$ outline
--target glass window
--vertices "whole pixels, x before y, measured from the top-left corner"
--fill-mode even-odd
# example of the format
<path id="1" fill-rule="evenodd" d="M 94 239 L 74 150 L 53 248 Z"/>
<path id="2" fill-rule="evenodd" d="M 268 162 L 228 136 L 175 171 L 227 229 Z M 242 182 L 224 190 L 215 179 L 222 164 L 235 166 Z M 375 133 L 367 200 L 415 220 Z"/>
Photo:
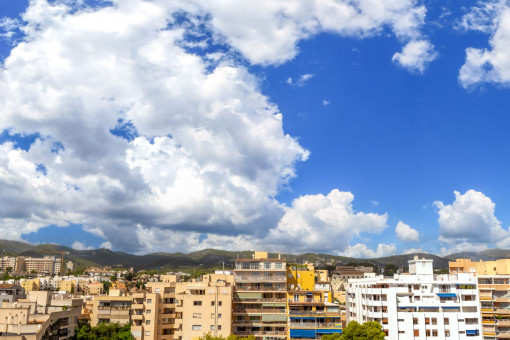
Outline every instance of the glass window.
<path id="1" fill-rule="evenodd" d="M 202 301 L 194 301 L 193 304 L 195 306 L 202 306 Z"/>
<path id="2" fill-rule="evenodd" d="M 152 320 L 146 320 L 146 325 L 150 325 L 151 321 Z"/>
<path id="3" fill-rule="evenodd" d="M 201 318 L 201 313 L 193 313 L 193 318 Z"/>
<path id="4" fill-rule="evenodd" d="M 218 306 L 222 306 L 222 301 L 219 301 L 218 304 Z"/>
<path id="5" fill-rule="evenodd" d="M 192 330 L 202 330 L 202 325 L 192 325 Z"/>
<path id="6" fill-rule="evenodd" d="M 152 303 L 152 299 L 147 299 L 147 303 L 149 304 Z"/>

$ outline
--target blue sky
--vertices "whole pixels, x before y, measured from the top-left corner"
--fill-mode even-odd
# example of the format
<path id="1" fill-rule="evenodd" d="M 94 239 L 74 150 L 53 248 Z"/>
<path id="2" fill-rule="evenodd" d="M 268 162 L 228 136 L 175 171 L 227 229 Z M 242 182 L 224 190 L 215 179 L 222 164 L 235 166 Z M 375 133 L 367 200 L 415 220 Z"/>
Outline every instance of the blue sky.
<path id="1" fill-rule="evenodd" d="M 507 32 L 510 22 L 510 3 L 491 1 L 447 2 L 402 0 L 378 2 L 379 9 L 373 12 L 370 0 L 325 2 L 278 1 L 240 6 L 227 1 L 206 5 L 200 2 L 112 2 L 7 1 L 0 6 L 0 110 L 6 113 L 0 120 L 0 204 L 0 232 L 7 238 L 39 243 L 54 242 L 81 249 L 100 246 L 137 253 L 156 251 L 190 251 L 209 247 L 231 249 L 261 249 L 289 252 L 320 251 L 351 256 L 372 257 L 420 250 L 438 254 L 510 246 L 509 152 L 510 44 Z"/>

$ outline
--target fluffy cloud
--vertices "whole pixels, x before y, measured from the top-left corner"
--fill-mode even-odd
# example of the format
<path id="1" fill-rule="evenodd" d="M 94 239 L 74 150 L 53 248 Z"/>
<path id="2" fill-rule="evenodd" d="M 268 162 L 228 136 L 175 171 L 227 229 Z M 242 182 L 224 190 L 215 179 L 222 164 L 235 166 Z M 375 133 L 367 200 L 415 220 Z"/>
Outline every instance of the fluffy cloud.
<path id="1" fill-rule="evenodd" d="M 335 188 L 327 196 L 320 194 L 303 196 L 294 200 L 291 207 L 286 208 L 286 212 L 275 229 L 270 231 L 267 243 L 277 244 L 297 252 L 306 250 L 325 251 L 341 253 L 347 249 L 353 236 L 357 236 L 361 233 L 381 233 L 387 226 L 387 214 L 382 215 L 371 213 L 355 212 L 352 207 L 353 194 L 349 192 L 341 192 Z"/>
<path id="2" fill-rule="evenodd" d="M 493 201 L 482 193 L 474 190 L 468 190 L 463 195 L 455 190 L 455 201 L 451 204 L 447 205 L 439 201 L 433 202 L 438 209 L 439 219 L 438 217 L 440 237 L 439 241 L 450 244 L 463 244 L 467 246 L 474 244 L 480 245 L 482 244 L 502 242 L 510 236 L 509 231 L 502 228 L 500 222 L 495 215 L 495 205 Z"/>
<path id="3" fill-rule="evenodd" d="M 424 249 L 418 248 L 410 248 L 412 249 L 407 249 L 402 252 L 402 254 L 408 254 L 423 253 L 427 253 L 429 252 L 422 250 Z"/>
<path id="4" fill-rule="evenodd" d="M 370 249 L 364 244 L 359 243 L 355 245 L 347 247 L 347 249 L 343 253 L 344 256 L 354 257 L 369 258 L 373 258 L 389 256 L 394 255 L 397 247 L 393 244 L 379 244 L 376 251 Z"/>
<path id="5" fill-rule="evenodd" d="M 456 253 L 467 252 L 480 252 L 488 249 L 487 245 L 485 244 L 475 244 L 467 242 L 464 242 L 449 248 L 445 247 L 441 247 L 441 255 L 444 256 Z"/>
<path id="6" fill-rule="evenodd" d="M 419 232 L 401 221 L 399 221 L 395 229 L 396 234 L 399 239 L 405 242 L 419 242 Z"/>
<path id="7" fill-rule="evenodd" d="M 95 248 L 92 246 L 87 246 L 86 244 L 79 241 L 74 241 L 71 247 L 76 250 L 91 250 Z"/>
<path id="8" fill-rule="evenodd" d="M 434 51 L 434 47 L 429 41 L 425 40 L 412 40 L 404 46 L 402 52 L 395 53 L 391 60 L 410 71 L 415 71 L 421 73 L 425 71 L 427 65 L 437 57 L 437 53 Z"/>
<path id="9" fill-rule="evenodd" d="M 10 134 L 39 134 L 27 152 L 8 142 L 0 145 L 0 215 L 4 223 L 0 226 L 3 235 L 10 233 L 12 238 L 49 224 L 84 223 L 86 228 L 109 240 L 114 247 L 135 250 L 144 247 L 129 231 L 166 229 L 225 235 L 266 233 L 268 228 L 275 225 L 285 211 L 272 197 L 295 176 L 294 164 L 308 158 L 308 153 L 290 136 L 283 133 L 281 113 L 258 91 L 258 82 L 244 67 L 223 61 L 214 64 L 180 47 L 186 29 L 175 25 L 172 9 L 162 2 L 131 1 L 96 10 L 74 10 L 61 3 L 52 4 L 34 0 L 24 15 L 26 38 L 11 51 L 0 72 L 1 112 L 0 129 L 9 129 Z M 20 227 L 13 230 L 9 221 L 16 221 Z"/>
<path id="10" fill-rule="evenodd" d="M 53 2 L 32 0 L 22 19 L 22 26 L 15 27 L 16 22 L 3 20 L 1 25 L 10 32 L 23 31 L 22 41 L 15 46 L 0 68 L 0 130 L 10 136 L 33 136 L 35 142 L 25 151 L 9 140 L 0 145 L 0 234 L 13 240 L 48 225 L 83 224 L 83 229 L 105 239 L 102 247 L 141 252 L 156 250 L 191 250 L 208 247 L 246 249 L 256 246 L 284 248 L 291 252 L 310 249 L 345 252 L 352 237 L 364 233 L 380 233 L 386 226 L 387 215 L 357 212 L 352 209 L 353 194 L 334 190 L 326 196 L 316 195 L 297 198 L 289 208 L 273 199 L 296 175 L 295 164 L 307 160 L 309 153 L 293 137 L 284 133 L 281 112 L 259 90 L 259 80 L 248 72 L 229 51 L 198 54 L 187 52 L 189 47 L 203 48 L 220 43 L 228 43 L 254 64 L 280 64 L 297 54 L 296 41 L 322 31 L 357 37 L 374 36 L 389 28 L 403 43 L 423 38 L 420 30 L 426 10 L 412 0 L 380 1 L 371 0 L 306 2 L 270 1 L 241 3 L 230 1 L 115 1 L 103 8 L 88 8 L 80 2 Z M 190 34 L 198 38 L 198 42 L 188 40 Z M 303 246 L 303 238 L 309 239 L 309 245 Z"/>
<path id="11" fill-rule="evenodd" d="M 473 9 L 465 15 L 458 26 L 467 30 L 477 30 L 491 34 L 489 41 L 490 49 L 471 48 L 466 48 L 466 60 L 459 73 L 459 80 L 464 87 L 468 87 L 480 83 L 489 82 L 502 84 L 507 86 L 510 85 L 510 6 L 504 1 L 488 1 Z"/>
<path id="12" fill-rule="evenodd" d="M 242 53 L 251 63 L 262 64 L 280 64 L 291 59 L 298 53 L 297 44 L 299 40 L 307 38 L 320 32 L 328 32 L 350 37 L 364 37 L 382 34 L 387 29 L 391 30 L 396 37 L 405 42 L 423 39 L 420 29 L 424 22 L 426 8 L 415 0 L 312 0 L 298 0 L 290 2 L 285 0 L 264 0 L 248 2 L 241 2 L 229 0 L 208 1 L 206 7 L 212 15 L 211 26 L 218 37 L 222 37 L 231 45 Z M 424 60 L 428 57 L 413 55 L 414 60 Z M 422 49 L 418 52 L 424 52 L 430 57 L 431 51 Z"/>

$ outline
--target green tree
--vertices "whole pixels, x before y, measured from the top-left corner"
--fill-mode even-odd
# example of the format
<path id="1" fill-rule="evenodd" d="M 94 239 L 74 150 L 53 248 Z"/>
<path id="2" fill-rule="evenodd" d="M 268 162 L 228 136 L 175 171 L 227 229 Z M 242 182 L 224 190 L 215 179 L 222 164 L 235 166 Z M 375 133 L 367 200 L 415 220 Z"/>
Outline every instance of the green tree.
<path id="1" fill-rule="evenodd" d="M 235 335 L 232 334 L 225 338 L 221 336 L 216 336 L 218 337 L 213 336 L 211 333 L 207 333 L 207 334 L 201 337 L 200 340 L 255 340 L 255 337 L 253 336 L 243 337 L 239 337 Z"/>
<path id="2" fill-rule="evenodd" d="M 76 335 L 72 338 L 75 340 L 107 340 L 111 339 L 118 340 L 133 340 L 135 339 L 131 333 L 130 329 L 132 325 L 128 324 L 121 326 L 117 323 L 113 324 L 100 323 L 97 327 L 91 327 L 88 321 L 80 321 L 76 330 Z"/>
<path id="3" fill-rule="evenodd" d="M 382 326 L 377 322 L 373 321 L 367 322 L 361 325 L 355 321 L 351 321 L 342 331 L 342 337 L 336 339 L 349 340 L 384 340 L 385 334 L 382 330 Z M 328 339 L 330 340 L 335 340 L 334 339 Z"/>
<path id="4" fill-rule="evenodd" d="M 108 292 L 110 288 L 111 286 L 112 288 L 112 286 L 111 282 L 104 281 L 103 284 L 103 288 L 104 292 Z"/>

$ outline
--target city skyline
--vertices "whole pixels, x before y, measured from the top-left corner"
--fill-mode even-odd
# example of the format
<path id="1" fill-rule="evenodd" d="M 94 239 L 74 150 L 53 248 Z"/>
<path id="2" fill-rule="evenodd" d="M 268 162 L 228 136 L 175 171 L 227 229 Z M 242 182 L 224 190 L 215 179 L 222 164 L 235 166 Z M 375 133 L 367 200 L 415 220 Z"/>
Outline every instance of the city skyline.
<path id="1" fill-rule="evenodd" d="M 510 247 L 509 147 L 510 5 L 505 1 L 444 2 L 404 0 L 384 1 L 261 1 L 240 4 L 234 1 L 35 1 L 4 0 L 0 12 L 0 231 L 2 238 L 38 243 L 53 242 L 79 249 L 106 248 L 137 253 L 188 251 L 210 248 L 233 250 L 263 249 L 288 253 L 318 252 L 357 257 L 376 257 L 419 251 L 443 255 L 455 252 Z"/>

